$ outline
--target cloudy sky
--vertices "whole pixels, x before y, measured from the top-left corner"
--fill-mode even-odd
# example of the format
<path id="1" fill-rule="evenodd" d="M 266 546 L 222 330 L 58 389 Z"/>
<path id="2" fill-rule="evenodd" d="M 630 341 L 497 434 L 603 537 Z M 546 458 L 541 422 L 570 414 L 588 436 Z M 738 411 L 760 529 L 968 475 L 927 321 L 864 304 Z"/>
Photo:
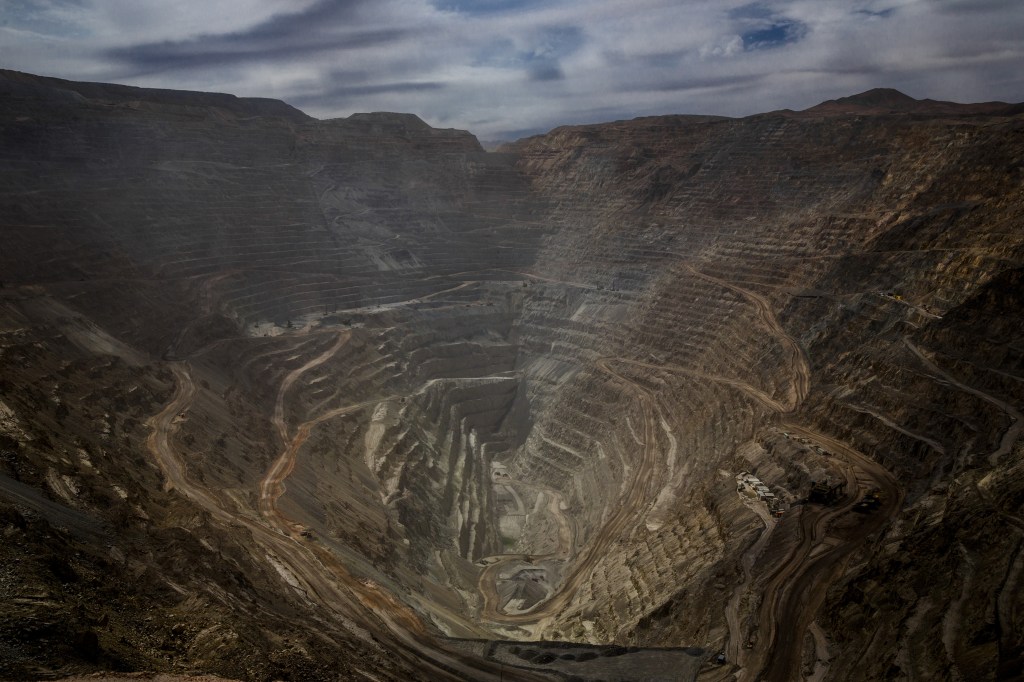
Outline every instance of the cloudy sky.
<path id="1" fill-rule="evenodd" d="M 66 78 L 281 98 L 321 119 L 364 111 L 413 111 L 435 126 L 469 129 L 485 140 L 543 131 L 562 124 L 604 121 L 651 114 L 704 113 L 738 116 L 786 107 L 798 109 L 874 87 L 895 87 L 915 97 L 965 101 L 1024 101 L 1024 0 L 553 0 L 0 0 L 0 67 Z"/>

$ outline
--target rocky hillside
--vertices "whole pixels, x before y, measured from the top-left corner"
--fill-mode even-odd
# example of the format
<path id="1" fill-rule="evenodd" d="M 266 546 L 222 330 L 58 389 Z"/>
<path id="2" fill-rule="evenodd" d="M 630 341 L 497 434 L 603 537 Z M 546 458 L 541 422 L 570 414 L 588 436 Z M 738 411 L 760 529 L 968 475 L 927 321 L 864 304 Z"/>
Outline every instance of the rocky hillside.
<path id="1" fill-rule="evenodd" d="M 377 113 L 319 122 L 278 101 L 78 83 L 0 71 L 1 272 L 0 309 L 0 556 L 0 679 L 51 678 L 103 670 L 217 675 L 237 679 L 908 679 L 1015 678 L 1024 665 L 1022 421 L 1024 364 L 1020 293 L 1024 261 L 1024 120 L 1019 106 L 918 101 L 888 90 L 744 119 L 670 116 L 556 130 L 488 153 L 466 132 L 432 129 L 413 115 Z"/>

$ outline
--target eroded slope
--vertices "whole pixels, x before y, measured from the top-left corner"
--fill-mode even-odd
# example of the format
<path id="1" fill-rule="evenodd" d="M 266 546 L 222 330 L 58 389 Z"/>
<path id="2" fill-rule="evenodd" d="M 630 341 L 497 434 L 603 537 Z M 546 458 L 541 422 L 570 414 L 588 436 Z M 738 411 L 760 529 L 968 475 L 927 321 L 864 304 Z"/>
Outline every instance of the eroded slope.
<path id="1" fill-rule="evenodd" d="M 594 678 L 657 668 L 686 677 L 720 649 L 728 664 L 706 669 L 708 677 L 792 679 L 801 671 L 836 679 L 1013 674 L 1019 667 L 1021 348 L 1018 291 L 1021 265 L 1022 123 L 1012 108 L 913 105 L 903 113 L 881 113 L 877 97 L 739 120 L 670 117 L 558 130 L 489 155 L 466 133 L 434 130 L 408 115 L 378 114 L 316 122 L 280 104 L 62 82 L 4 73 L 4 250 L 2 393 L 5 583 L 15 609 L 4 622 L 4 674 L 15 678 L 97 669 L 199 670 L 237 677 L 493 678 L 555 674 Z M 737 473 L 754 472 L 780 499 L 781 519 L 737 492 Z M 487 639 L 542 639 L 649 647 L 644 651 L 491 645 Z M 831 505 L 803 503 L 814 480 L 846 484 Z"/>

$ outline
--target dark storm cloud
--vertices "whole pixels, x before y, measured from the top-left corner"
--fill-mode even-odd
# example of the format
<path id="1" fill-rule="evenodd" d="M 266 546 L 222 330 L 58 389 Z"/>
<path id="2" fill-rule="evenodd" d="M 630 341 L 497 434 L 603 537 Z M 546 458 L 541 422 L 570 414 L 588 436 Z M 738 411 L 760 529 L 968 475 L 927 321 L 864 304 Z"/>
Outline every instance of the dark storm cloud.
<path id="1" fill-rule="evenodd" d="M 233 35 L 229 36 L 204 37 L 191 41 L 152 43 L 110 50 L 106 54 L 119 62 L 134 66 L 145 72 L 164 69 L 177 69 L 227 65 L 235 63 L 272 61 L 276 59 L 300 57 L 328 51 L 354 49 L 392 42 L 407 34 L 405 30 L 377 30 L 351 33 L 338 37 L 325 36 L 320 39 L 280 40 L 269 41 L 249 40 L 242 36 Z"/>
<path id="2" fill-rule="evenodd" d="M 242 40 L 271 40 L 318 33 L 325 27 L 332 26 L 341 21 L 351 21 L 355 18 L 357 9 L 368 4 L 369 0 L 320 0 L 311 6 L 299 12 L 279 14 L 247 30 L 232 34 Z"/>
<path id="3" fill-rule="evenodd" d="M 516 11 L 520 11 L 543 4 L 541 0 L 437 0 L 431 3 L 440 10 L 453 11 L 471 15 L 485 15 Z"/>
<path id="4" fill-rule="evenodd" d="M 692 78 L 673 81 L 659 81 L 655 83 L 637 84 L 633 90 L 654 90 L 660 92 L 675 92 L 734 87 L 749 87 L 761 82 L 766 78 L 763 74 L 727 76 L 707 78 Z"/>
<path id="5" fill-rule="evenodd" d="M 562 59 L 575 53 L 584 45 L 585 41 L 582 29 L 577 26 L 554 26 L 545 28 L 538 32 L 533 48 L 524 55 L 523 60 L 527 65 L 529 79 L 536 82 L 564 80 L 565 76 L 561 63 Z"/>
<path id="6" fill-rule="evenodd" d="M 366 0 L 321 0 L 303 11 L 276 15 L 246 30 L 220 34 L 201 35 L 188 40 L 147 43 L 111 49 L 105 54 L 114 60 L 146 73 L 166 69 L 183 69 L 220 66 L 250 62 L 263 62 L 307 56 L 327 51 L 340 51 L 393 42 L 408 34 L 409 30 L 397 28 L 336 30 L 355 19 L 356 9 L 366 4 Z"/>
<path id="7" fill-rule="evenodd" d="M 528 74 L 530 80 L 535 81 L 552 81 L 563 80 L 566 76 L 556 61 L 536 64 L 530 67 Z"/>
<path id="8" fill-rule="evenodd" d="M 728 11 L 728 16 L 733 19 L 746 20 L 770 20 L 775 15 L 775 11 L 771 8 L 769 4 L 764 2 L 757 2 L 733 8 Z"/>
<path id="9" fill-rule="evenodd" d="M 945 13 L 976 13 L 1011 10 L 1016 10 L 1019 14 L 1022 9 L 1022 3 L 1018 0 L 928 0 L 929 4 L 939 11 Z"/>
<path id="10" fill-rule="evenodd" d="M 882 19 L 891 17 L 896 12 L 896 8 L 888 8 L 888 9 L 877 11 L 863 9 L 854 11 L 854 15 L 864 16 L 865 17 Z"/>

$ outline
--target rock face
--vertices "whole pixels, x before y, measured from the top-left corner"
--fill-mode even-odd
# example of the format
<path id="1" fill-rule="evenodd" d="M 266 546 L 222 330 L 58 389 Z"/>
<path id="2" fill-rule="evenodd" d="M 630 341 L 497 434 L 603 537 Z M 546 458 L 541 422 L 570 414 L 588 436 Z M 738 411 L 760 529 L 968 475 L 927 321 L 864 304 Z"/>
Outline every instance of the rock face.
<path id="1" fill-rule="evenodd" d="M 0 591 L 10 608 L 0 617 L 0 678 L 50 677 L 98 670 L 212 674 L 243 679 L 556 679 L 693 678 L 701 667 L 721 679 L 1014 678 L 1022 667 L 1022 483 L 1024 121 L 1017 106 L 920 102 L 888 90 L 744 119 L 674 116 L 561 129 L 487 153 L 469 133 L 432 129 L 413 115 L 377 113 L 319 122 L 280 102 L 77 83 L 0 71 L 0 175 L 3 179 L 0 311 Z"/>

